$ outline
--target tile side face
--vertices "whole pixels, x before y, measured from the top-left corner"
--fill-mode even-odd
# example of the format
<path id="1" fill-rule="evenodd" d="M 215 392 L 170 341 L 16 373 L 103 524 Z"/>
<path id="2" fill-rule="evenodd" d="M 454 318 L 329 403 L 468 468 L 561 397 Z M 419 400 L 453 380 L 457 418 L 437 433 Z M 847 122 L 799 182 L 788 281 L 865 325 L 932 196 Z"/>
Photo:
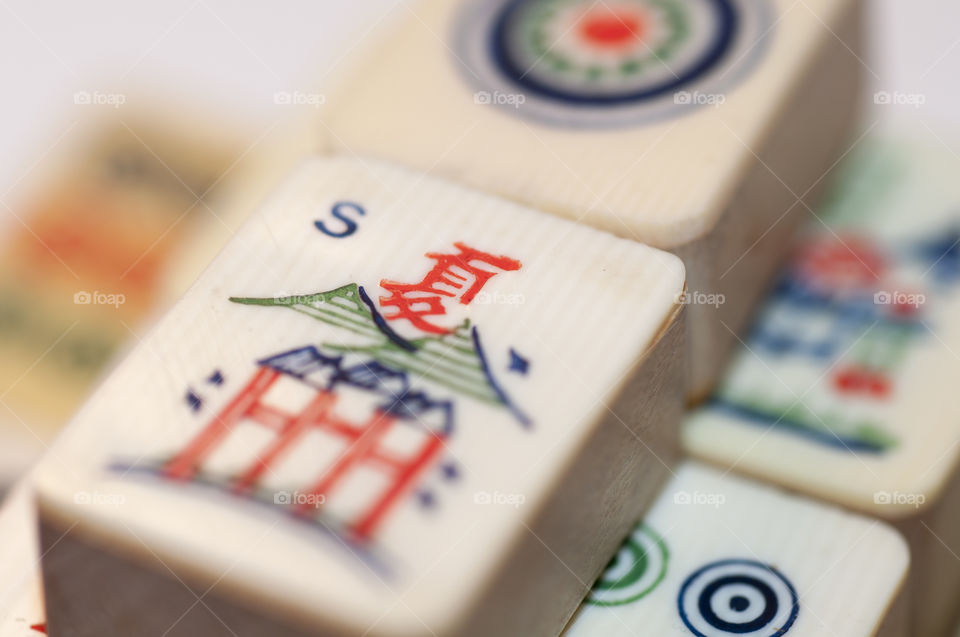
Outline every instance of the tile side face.
<path id="1" fill-rule="evenodd" d="M 692 462 L 682 466 L 646 517 L 620 549 L 565 632 L 564 637 L 585 637 L 593 635 L 632 636 L 641 634 L 721 636 L 725 635 L 794 636 L 833 634 L 854 637 L 871 637 L 882 623 L 905 578 L 910 558 L 901 536 L 886 525 L 800 498 L 786 495 L 767 486 L 717 472 Z"/>
<path id="2" fill-rule="evenodd" d="M 670 255 L 387 165 L 351 160 L 317 160 L 306 164 L 241 231 L 177 306 L 127 359 L 78 416 L 38 474 L 44 511 L 80 522 L 100 538 L 134 537 L 183 572 L 225 581 L 236 590 L 316 621 L 333 618 L 345 626 L 389 633 L 422 628 L 424 622 L 440 631 L 460 616 L 560 478 L 560 471 L 581 449 L 612 400 L 675 313 L 675 299 L 683 288 L 683 266 Z"/>

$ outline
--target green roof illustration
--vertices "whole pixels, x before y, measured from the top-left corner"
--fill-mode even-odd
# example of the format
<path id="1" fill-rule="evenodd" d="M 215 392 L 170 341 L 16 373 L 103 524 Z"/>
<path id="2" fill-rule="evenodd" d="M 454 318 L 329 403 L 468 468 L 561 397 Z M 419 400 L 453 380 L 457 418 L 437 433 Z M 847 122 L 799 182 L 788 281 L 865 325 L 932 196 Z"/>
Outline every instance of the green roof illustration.
<path id="1" fill-rule="evenodd" d="M 239 304 L 286 308 L 356 335 L 359 341 L 355 344 L 323 343 L 324 349 L 345 354 L 352 353 L 364 355 L 385 365 L 406 371 L 413 377 L 423 379 L 482 402 L 507 407 L 523 424 L 529 424 L 528 418 L 516 409 L 490 373 L 477 332 L 468 319 L 448 333 L 405 339 L 392 330 L 361 286 L 352 283 L 335 289 L 308 295 L 257 298 L 253 297 L 230 297 L 230 301 Z"/>

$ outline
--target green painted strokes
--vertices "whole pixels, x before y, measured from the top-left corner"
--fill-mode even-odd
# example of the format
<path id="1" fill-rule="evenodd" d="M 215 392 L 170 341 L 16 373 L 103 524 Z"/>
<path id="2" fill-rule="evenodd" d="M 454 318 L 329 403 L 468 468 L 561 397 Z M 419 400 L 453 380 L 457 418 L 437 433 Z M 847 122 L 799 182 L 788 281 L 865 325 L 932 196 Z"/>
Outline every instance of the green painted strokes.
<path id="1" fill-rule="evenodd" d="M 906 323 L 889 323 L 881 325 L 877 325 L 869 332 L 865 332 L 850 353 L 850 358 L 862 365 L 874 370 L 894 371 L 899 367 L 908 354 L 914 338 L 918 333 L 914 325 Z"/>
<path id="2" fill-rule="evenodd" d="M 405 350 L 391 351 L 384 348 L 370 347 L 326 346 L 330 350 L 342 353 L 358 353 L 367 355 L 383 363 L 396 368 L 402 368 L 418 377 L 435 383 L 455 392 L 485 403 L 500 405 L 501 401 L 495 393 L 491 390 L 484 377 L 474 378 L 466 378 L 461 375 L 453 373 L 436 362 L 421 361 L 415 357 L 404 356 Z"/>
<path id="3" fill-rule="evenodd" d="M 658 587 L 665 577 L 667 571 L 670 554 L 666 543 L 660 535 L 642 521 L 626 540 L 605 571 L 595 583 L 585 602 L 592 605 L 606 607 L 629 604 L 643 598 Z M 627 572 L 616 578 L 610 575 L 619 565 L 621 557 L 625 552 L 627 560 L 631 565 Z"/>
<path id="4" fill-rule="evenodd" d="M 898 440 L 883 427 L 882 423 L 876 421 L 854 417 L 835 409 L 817 412 L 796 401 L 789 404 L 778 403 L 761 396 L 748 397 L 732 395 L 726 392 L 721 392 L 722 399 L 731 404 L 740 405 L 757 414 L 763 414 L 771 420 L 782 426 L 809 430 L 827 436 L 857 440 L 884 450 L 892 448 L 898 444 Z"/>
<path id="5" fill-rule="evenodd" d="M 456 392 L 490 404 L 502 404 L 501 400 L 489 383 L 471 337 L 469 319 L 449 333 L 410 340 L 414 351 L 400 347 L 378 328 L 368 307 L 361 301 L 358 284 L 352 283 L 329 291 L 314 294 L 259 298 L 253 297 L 229 297 L 231 302 L 247 305 L 287 308 L 329 325 L 366 338 L 367 342 L 351 345 L 324 343 L 323 347 L 334 352 L 363 354 L 384 364 L 402 370 Z"/>
<path id="6" fill-rule="evenodd" d="M 819 214 L 834 231 L 848 226 L 859 230 L 866 224 L 875 225 L 880 222 L 877 217 L 878 211 L 887 210 L 883 203 L 899 188 L 903 188 L 910 175 L 909 150 L 889 142 L 879 142 L 874 139 L 867 139 L 840 166 L 834 187 L 829 190 L 820 208 Z"/>
<path id="7" fill-rule="evenodd" d="M 586 67 L 578 66 L 572 61 L 556 51 L 556 43 L 544 32 L 543 27 L 555 14 L 556 10 L 543 10 L 530 13 L 529 19 L 522 32 L 537 60 L 549 66 L 554 70 L 561 73 L 575 71 L 584 76 L 589 81 L 597 81 L 611 71 L 622 76 L 629 77 L 645 71 L 650 65 L 666 65 L 679 49 L 690 37 L 690 25 L 686 7 L 679 0 L 651 0 L 651 4 L 662 10 L 669 32 L 669 37 L 654 49 L 645 46 L 641 56 L 625 60 L 616 67 L 608 70 L 598 66 L 591 65 Z M 559 2 L 569 2 L 572 0 L 559 0 Z"/>
<path id="8" fill-rule="evenodd" d="M 890 449 L 897 446 L 897 439 L 892 436 L 881 428 L 870 424 L 865 424 L 855 428 L 853 437 L 863 442 L 884 450 Z"/>
<path id="9" fill-rule="evenodd" d="M 242 304 L 281 307 L 288 307 L 305 313 L 310 312 L 315 312 L 339 318 L 346 321 L 354 321 L 359 326 L 363 326 L 370 318 L 370 312 L 361 301 L 358 284 L 352 283 L 329 291 L 306 295 L 293 295 L 281 297 L 229 297 L 231 302 Z M 319 320 L 325 320 L 316 315 Z"/>
<path id="10" fill-rule="evenodd" d="M 412 352 L 398 346 L 390 340 L 384 339 L 374 345 L 356 346 L 325 344 L 326 348 L 336 352 L 364 354 L 388 365 L 398 368 L 484 402 L 499 404 L 500 400 L 488 383 L 478 357 L 472 347 L 472 340 L 469 336 L 469 321 L 466 321 L 450 334 L 426 337 L 409 341 L 417 348 Z M 463 357 L 463 342 L 471 345 L 469 358 Z"/>

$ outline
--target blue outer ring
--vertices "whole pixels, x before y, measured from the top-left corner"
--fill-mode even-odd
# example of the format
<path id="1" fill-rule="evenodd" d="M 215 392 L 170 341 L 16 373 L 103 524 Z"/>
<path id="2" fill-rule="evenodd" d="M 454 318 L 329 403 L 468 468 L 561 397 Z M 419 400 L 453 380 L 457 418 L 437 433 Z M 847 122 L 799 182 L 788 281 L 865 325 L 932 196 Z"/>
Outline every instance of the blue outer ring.
<path id="1" fill-rule="evenodd" d="M 640 91 L 618 95 L 612 95 L 584 92 L 573 92 L 561 90 L 533 79 L 526 69 L 520 69 L 508 53 L 507 32 L 515 20 L 517 12 L 532 0 L 510 0 L 504 7 L 495 21 L 489 39 L 490 54 L 499 69 L 510 81 L 531 92 L 557 101 L 580 105 L 603 106 L 639 102 L 675 92 L 708 72 L 718 64 L 730 50 L 739 29 L 738 15 L 730 0 L 712 0 L 717 10 L 719 18 L 713 40 L 705 53 L 688 69 L 677 77 Z"/>
<path id="2" fill-rule="evenodd" d="M 773 574 L 783 582 L 791 593 L 792 605 L 790 616 L 783 626 L 776 633 L 771 633 L 770 637 L 778 637 L 784 635 L 792 626 L 796 620 L 799 612 L 799 603 L 796 591 L 792 584 L 778 571 L 770 566 L 756 561 L 740 559 L 727 559 L 718 561 L 705 565 L 686 578 L 680 590 L 677 600 L 679 614 L 684 623 L 691 632 L 698 637 L 708 637 L 696 629 L 689 620 L 685 612 L 683 603 L 687 590 L 694 580 L 706 571 L 717 567 L 735 564 L 747 565 L 764 569 Z M 698 608 L 704 600 L 698 600 Z"/>

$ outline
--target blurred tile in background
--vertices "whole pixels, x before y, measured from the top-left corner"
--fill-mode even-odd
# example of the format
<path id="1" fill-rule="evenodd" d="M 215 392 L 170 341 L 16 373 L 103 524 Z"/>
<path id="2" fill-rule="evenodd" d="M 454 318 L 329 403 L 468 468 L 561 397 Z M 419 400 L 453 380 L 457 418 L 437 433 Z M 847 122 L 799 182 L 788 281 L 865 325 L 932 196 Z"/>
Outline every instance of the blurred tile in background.
<path id="1" fill-rule="evenodd" d="M 960 582 L 960 515 L 956 514 L 960 500 L 960 405 L 955 396 L 960 370 L 960 187 L 956 177 L 960 159 L 942 146 L 911 137 L 868 136 L 839 172 L 832 197 L 800 239 L 793 256 L 757 316 L 752 329 L 708 406 L 693 413 L 683 432 L 687 452 L 728 468 L 891 522 L 908 538 L 914 565 L 908 584 L 913 601 L 913 635 L 943 635 L 956 619 Z"/>
<path id="2" fill-rule="evenodd" d="M 107 367 L 127 345 L 140 339 L 151 319 L 181 295 L 272 185 L 272 179 L 299 156 L 294 144 L 264 144 L 251 154 L 239 132 L 197 115 L 196 110 L 184 107 L 100 116 L 77 127 L 57 159 L 22 189 L 11 209 L 0 246 L 0 481 L 8 481 L 38 454 L 80 403 Z"/>

